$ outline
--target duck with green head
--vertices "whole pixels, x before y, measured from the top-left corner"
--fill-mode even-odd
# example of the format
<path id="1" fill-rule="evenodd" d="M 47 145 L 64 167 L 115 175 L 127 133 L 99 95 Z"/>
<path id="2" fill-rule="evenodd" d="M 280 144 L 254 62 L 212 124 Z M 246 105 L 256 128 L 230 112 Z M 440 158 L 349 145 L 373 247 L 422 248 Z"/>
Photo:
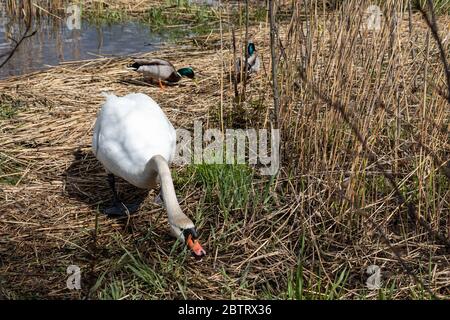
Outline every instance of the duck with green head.
<path id="1" fill-rule="evenodd" d="M 236 62 L 236 70 L 235 70 L 237 77 L 238 82 L 240 82 L 242 73 L 247 71 L 247 77 L 248 77 L 252 74 L 258 73 L 260 69 L 260 60 L 257 54 L 255 45 L 251 40 L 248 44 L 247 49 L 248 56 L 247 60 L 247 64 L 245 69 L 242 68 L 242 63 L 243 65 L 241 58 L 238 58 Z M 243 60 L 245 61 L 245 57 Z"/>
<path id="2" fill-rule="evenodd" d="M 147 78 L 158 81 L 161 88 L 163 88 L 162 82 L 171 83 L 175 83 L 181 80 L 182 77 L 187 77 L 193 79 L 195 76 L 193 69 L 189 67 L 182 68 L 177 70 L 169 61 L 161 59 L 155 58 L 153 59 L 134 59 L 134 63 L 128 66 L 133 70 L 143 74 L 145 79 Z"/>

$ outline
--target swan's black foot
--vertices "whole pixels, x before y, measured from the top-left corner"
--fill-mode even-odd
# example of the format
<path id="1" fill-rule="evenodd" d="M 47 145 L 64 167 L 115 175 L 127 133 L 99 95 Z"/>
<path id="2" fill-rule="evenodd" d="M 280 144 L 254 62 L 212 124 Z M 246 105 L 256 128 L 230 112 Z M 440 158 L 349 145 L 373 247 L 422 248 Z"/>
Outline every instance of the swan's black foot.
<path id="1" fill-rule="evenodd" d="M 139 204 L 124 204 L 121 202 L 116 202 L 114 206 L 105 209 L 104 212 L 107 215 L 111 217 L 122 217 L 127 216 L 135 212 L 139 209 Z"/>

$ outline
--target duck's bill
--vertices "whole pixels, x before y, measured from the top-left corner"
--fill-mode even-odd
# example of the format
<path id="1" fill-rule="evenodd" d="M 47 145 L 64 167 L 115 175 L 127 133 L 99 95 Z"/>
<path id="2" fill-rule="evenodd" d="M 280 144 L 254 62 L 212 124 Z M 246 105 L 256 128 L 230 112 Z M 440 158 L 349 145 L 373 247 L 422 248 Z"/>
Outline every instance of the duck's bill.
<path id="1" fill-rule="evenodd" d="M 187 245 L 189 248 L 197 258 L 200 258 L 207 254 L 206 253 L 206 252 L 202 247 L 200 243 L 196 238 L 194 241 L 190 235 L 187 241 Z"/>

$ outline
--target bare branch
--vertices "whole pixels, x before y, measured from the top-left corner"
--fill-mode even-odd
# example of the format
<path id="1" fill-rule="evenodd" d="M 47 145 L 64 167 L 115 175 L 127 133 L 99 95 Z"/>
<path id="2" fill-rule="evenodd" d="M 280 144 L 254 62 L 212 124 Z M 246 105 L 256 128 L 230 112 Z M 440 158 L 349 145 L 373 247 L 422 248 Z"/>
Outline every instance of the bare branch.
<path id="1" fill-rule="evenodd" d="M 448 90 L 447 93 L 447 99 L 450 104 L 450 70 L 444 47 L 441 39 L 439 34 L 438 25 L 436 19 L 433 2 L 432 0 L 428 0 L 427 2 L 429 9 L 431 17 L 427 14 L 423 8 L 420 8 L 420 12 L 421 12 L 424 19 L 430 29 L 439 49 L 442 62 L 444 66 L 445 70 L 446 77 Z"/>

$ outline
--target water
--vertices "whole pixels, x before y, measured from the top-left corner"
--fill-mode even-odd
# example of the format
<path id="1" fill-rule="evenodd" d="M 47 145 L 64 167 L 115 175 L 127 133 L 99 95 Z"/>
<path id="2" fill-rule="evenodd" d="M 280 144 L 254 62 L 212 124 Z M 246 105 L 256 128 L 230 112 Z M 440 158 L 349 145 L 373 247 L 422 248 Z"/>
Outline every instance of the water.
<path id="1" fill-rule="evenodd" d="M 158 49 L 159 45 L 173 36 L 165 31 L 152 32 L 149 26 L 134 22 L 117 23 L 99 26 L 82 18 L 76 7 L 68 9 L 68 13 L 73 14 L 69 17 L 61 19 L 53 18 L 43 19 L 33 26 L 33 30 L 37 30 L 36 34 L 32 37 L 25 39 L 11 59 L 0 70 L 0 78 L 23 74 L 45 69 L 66 61 L 80 60 L 96 58 L 100 55 L 115 55 L 120 56 L 153 51 Z M 24 31 L 23 23 L 19 23 L 6 15 L 5 3 L 0 0 L 0 64 L 3 62 L 14 43 L 10 38 L 19 40 Z M 204 0 L 191 0 L 195 1 L 206 1 Z M 216 2 L 207 0 L 212 3 Z"/>

